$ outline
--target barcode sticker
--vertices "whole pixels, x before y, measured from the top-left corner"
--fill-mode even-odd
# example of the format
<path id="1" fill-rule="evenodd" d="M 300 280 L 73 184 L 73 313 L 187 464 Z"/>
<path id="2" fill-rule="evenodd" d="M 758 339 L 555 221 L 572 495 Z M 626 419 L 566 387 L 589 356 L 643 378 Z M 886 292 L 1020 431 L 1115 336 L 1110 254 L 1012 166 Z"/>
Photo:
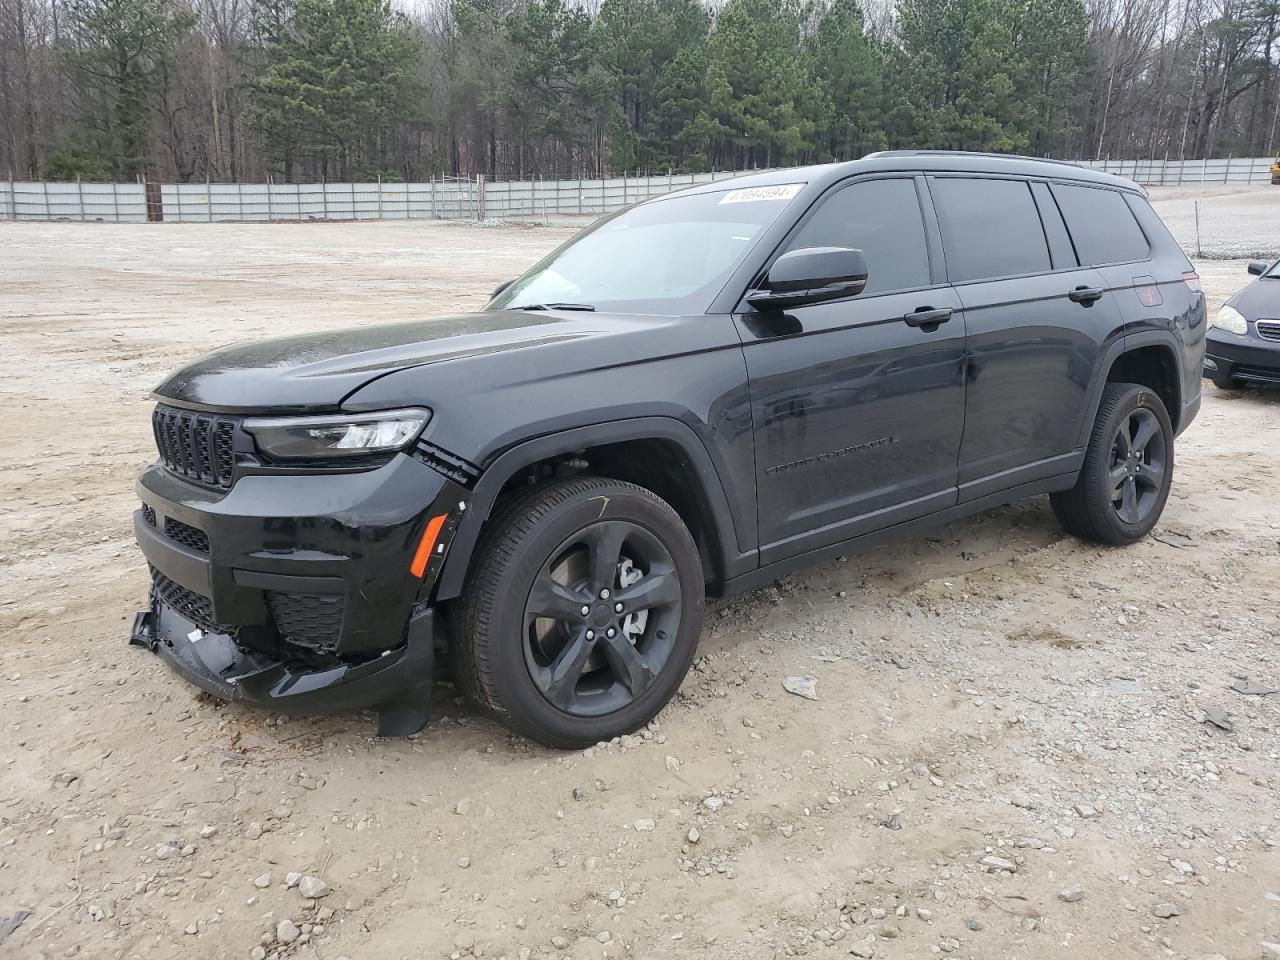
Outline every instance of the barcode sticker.
<path id="1" fill-rule="evenodd" d="M 790 200 L 798 194 L 805 184 L 794 183 L 741 189 L 728 191 L 720 200 L 720 204 L 740 203 L 764 201 Z"/>

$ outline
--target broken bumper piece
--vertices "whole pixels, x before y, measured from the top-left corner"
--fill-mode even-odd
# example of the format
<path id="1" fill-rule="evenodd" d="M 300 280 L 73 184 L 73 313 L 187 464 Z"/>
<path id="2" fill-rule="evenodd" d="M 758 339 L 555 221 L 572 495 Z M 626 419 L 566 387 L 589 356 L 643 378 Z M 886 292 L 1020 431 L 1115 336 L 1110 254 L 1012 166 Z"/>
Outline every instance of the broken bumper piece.
<path id="1" fill-rule="evenodd" d="M 318 666 L 275 658 L 238 645 L 230 635 L 206 632 L 157 598 L 153 609 L 137 614 L 129 643 L 147 647 L 161 657 L 174 671 L 215 697 L 291 714 L 332 713 L 375 708 L 379 713 L 378 737 L 408 736 L 421 730 L 429 722 L 434 653 L 434 612 L 428 607 L 410 618 L 404 645 L 367 660 Z"/>

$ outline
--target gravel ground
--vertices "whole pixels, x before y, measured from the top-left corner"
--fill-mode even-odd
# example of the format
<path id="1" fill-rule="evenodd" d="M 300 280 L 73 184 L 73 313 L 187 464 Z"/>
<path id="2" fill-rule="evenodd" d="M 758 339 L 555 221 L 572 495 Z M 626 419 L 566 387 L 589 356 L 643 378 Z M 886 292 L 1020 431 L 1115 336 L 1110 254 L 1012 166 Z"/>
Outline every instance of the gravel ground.
<path id="1" fill-rule="evenodd" d="M 1156 536 L 1127 550 L 1098 550 L 1062 535 L 1043 498 L 990 512 L 924 537 L 792 575 L 757 593 L 711 606 L 699 658 L 676 700 L 644 734 L 565 755 L 511 737 L 440 687 L 437 722 L 411 741 L 374 742 L 369 716 L 287 719 L 209 701 L 124 642 L 133 613 L 146 601 L 146 572 L 129 535 L 133 477 L 151 457 L 146 391 L 183 358 L 231 340 L 466 310 L 565 236 L 564 229 L 415 224 L 209 225 L 0 224 L 6 295 L 0 302 L 0 390 L 10 426 L 0 465 L 0 955 L 22 957 L 342 958 L 768 958 L 790 956 L 1023 958 L 1280 957 L 1280 696 L 1261 692 L 1280 687 L 1280 393 L 1220 392 L 1207 385 L 1203 413 L 1179 442 L 1176 486 Z M 1207 196 L 1201 207 L 1202 245 L 1222 256 L 1280 251 L 1280 188 Z M 1214 307 L 1248 280 L 1241 259 L 1197 263 Z M 1183 241 L 1192 190 L 1158 191 L 1157 203 Z M 786 693 L 784 678 L 816 677 L 816 701 Z"/>

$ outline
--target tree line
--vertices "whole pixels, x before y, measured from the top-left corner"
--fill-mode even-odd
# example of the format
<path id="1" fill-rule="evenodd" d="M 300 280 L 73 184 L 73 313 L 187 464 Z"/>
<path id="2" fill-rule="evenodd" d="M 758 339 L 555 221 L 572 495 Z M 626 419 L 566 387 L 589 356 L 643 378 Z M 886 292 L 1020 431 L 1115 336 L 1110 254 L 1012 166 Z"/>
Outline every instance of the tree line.
<path id="1" fill-rule="evenodd" d="M 440 0 L 407 10 L 385 0 L 0 0 L 0 177 L 123 180 L 419 180 L 441 175 L 522 178 L 592 177 L 617 173 L 739 169 L 853 158 L 883 148 L 969 149 L 1063 157 L 1171 158 L 1268 154 L 1277 148 L 1280 107 L 1280 0 L 867 0 L 656 0 Z"/>

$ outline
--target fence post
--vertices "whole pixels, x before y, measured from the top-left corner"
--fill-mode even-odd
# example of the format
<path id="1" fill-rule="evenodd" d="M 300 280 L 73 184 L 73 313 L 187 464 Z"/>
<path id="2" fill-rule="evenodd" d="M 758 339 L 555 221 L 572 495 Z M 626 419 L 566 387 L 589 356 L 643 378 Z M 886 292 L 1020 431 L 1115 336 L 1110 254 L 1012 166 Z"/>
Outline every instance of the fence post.
<path id="1" fill-rule="evenodd" d="M 1224 175 L 1224 184 L 1229 183 L 1229 176 L 1231 164 L 1232 157 L 1232 153 L 1229 153 L 1225 170 Z"/>
<path id="2" fill-rule="evenodd" d="M 436 219 L 436 201 L 435 176 L 433 173 L 430 180 L 430 215 L 431 219 Z"/>
<path id="3" fill-rule="evenodd" d="M 1200 234 L 1199 199 L 1194 201 L 1195 226 L 1196 244 L 1195 254 L 1196 258 L 1202 257 Z"/>
<path id="4" fill-rule="evenodd" d="M 476 202 L 476 217 L 478 221 L 483 221 L 486 217 L 486 203 L 485 174 L 478 174 L 476 178 L 475 188 L 477 193 Z"/>
<path id="5" fill-rule="evenodd" d="M 272 188 L 271 175 L 268 173 L 266 180 L 266 190 L 267 204 L 268 222 L 272 222 L 274 218 L 272 200 Z"/>
<path id="6" fill-rule="evenodd" d="M 1201 184 L 1202 183 L 1206 182 L 1207 175 L 1207 163 L 1208 159 L 1207 155 L 1202 161 L 1202 171 L 1200 179 Z"/>
<path id="7" fill-rule="evenodd" d="M 322 177 L 322 219 L 326 221 L 329 219 L 327 197 L 327 177 Z"/>
<path id="8" fill-rule="evenodd" d="M 1160 184 L 1161 186 L 1166 185 L 1166 174 L 1168 162 L 1168 152 L 1167 150 L 1162 163 L 1162 168 Z"/>
<path id="9" fill-rule="evenodd" d="M 381 174 L 379 173 L 377 177 L 377 203 L 376 207 L 377 213 L 377 219 L 380 220 L 383 218 L 382 205 L 382 187 Z"/>
<path id="10" fill-rule="evenodd" d="M 76 177 L 78 204 L 81 223 L 86 220 L 84 204 L 82 180 L 81 176 L 78 172 Z"/>

